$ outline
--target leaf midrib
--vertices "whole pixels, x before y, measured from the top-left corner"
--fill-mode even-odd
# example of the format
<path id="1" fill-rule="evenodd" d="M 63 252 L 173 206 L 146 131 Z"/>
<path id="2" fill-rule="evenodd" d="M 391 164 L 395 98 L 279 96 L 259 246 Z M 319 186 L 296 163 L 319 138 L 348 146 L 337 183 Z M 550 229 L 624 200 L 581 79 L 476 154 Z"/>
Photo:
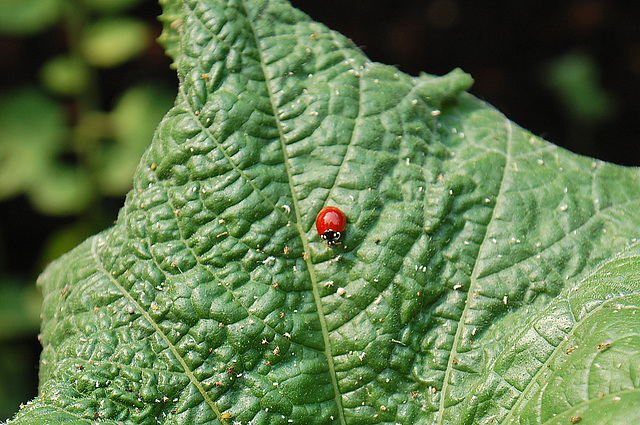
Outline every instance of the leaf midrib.
<path id="1" fill-rule="evenodd" d="M 505 155 L 505 163 L 501 180 L 492 214 L 487 224 L 483 238 L 483 242 L 479 246 L 478 253 L 473 266 L 467 295 L 473 293 L 473 288 L 477 282 L 478 266 L 478 262 L 482 248 L 488 239 L 487 236 L 489 228 L 494 221 L 499 202 L 503 193 L 505 180 L 509 172 L 509 165 L 512 159 L 511 152 L 513 132 L 513 126 L 508 119 L 504 118 L 503 119 L 507 126 L 506 150 Z M 449 384 L 454 367 L 454 361 L 458 352 L 457 348 L 461 341 L 464 330 L 465 318 L 470 309 L 469 303 L 465 302 L 463 310 L 461 314 L 453 341 L 447 364 L 446 371 L 443 379 L 437 423 L 444 424 L 444 415 L 446 410 L 446 399 L 449 388 Z"/>
<path id="2" fill-rule="evenodd" d="M 302 227 L 302 220 L 299 203 L 295 193 L 295 188 L 293 184 L 293 178 L 286 147 L 283 125 L 278 116 L 277 108 L 274 102 L 274 93 L 266 66 L 264 53 L 256 30 L 245 6 L 245 0 L 239 0 L 254 40 L 255 46 L 258 52 L 260 67 L 265 78 L 265 84 L 274 119 L 278 130 L 281 151 L 283 158 L 283 164 L 285 168 L 294 211 L 296 219 L 294 225 L 298 232 L 302 243 L 303 252 L 308 254 L 303 256 L 308 271 L 324 344 L 324 353 L 327 363 L 334 392 L 339 424 L 346 425 L 342 402 L 342 395 L 339 389 L 338 381 L 333 356 L 331 351 L 330 336 L 323 308 L 322 299 L 318 287 L 318 279 L 316 275 L 314 266 L 309 255 L 310 251 L 309 242 L 306 237 L 306 233 Z"/>

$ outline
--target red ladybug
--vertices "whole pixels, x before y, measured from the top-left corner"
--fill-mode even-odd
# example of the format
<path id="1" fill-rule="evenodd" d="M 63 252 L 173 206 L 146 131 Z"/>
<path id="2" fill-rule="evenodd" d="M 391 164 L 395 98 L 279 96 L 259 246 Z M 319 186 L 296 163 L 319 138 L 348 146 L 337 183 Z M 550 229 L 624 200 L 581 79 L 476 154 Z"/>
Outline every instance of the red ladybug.
<path id="1" fill-rule="evenodd" d="M 316 227 L 320 236 L 329 246 L 334 245 L 340 245 L 347 220 L 345 214 L 339 209 L 336 207 L 330 206 L 322 209 L 318 214 L 316 218 Z"/>

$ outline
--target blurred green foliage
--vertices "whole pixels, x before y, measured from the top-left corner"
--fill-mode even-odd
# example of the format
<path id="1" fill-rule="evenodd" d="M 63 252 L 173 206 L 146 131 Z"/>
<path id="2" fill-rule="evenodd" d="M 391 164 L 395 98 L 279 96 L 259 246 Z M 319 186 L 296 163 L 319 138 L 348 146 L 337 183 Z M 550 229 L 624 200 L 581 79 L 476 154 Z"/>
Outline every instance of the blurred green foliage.
<path id="1" fill-rule="evenodd" d="M 546 68 L 544 74 L 548 86 L 564 105 L 564 111 L 574 120 L 578 121 L 580 125 L 586 125 L 591 122 L 605 120 L 614 114 L 614 103 L 608 92 L 602 87 L 597 63 L 591 56 L 583 52 L 571 52 L 560 57 L 550 63 Z"/>
<path id="2" fill-rule="evenodd" d="M 567 132 L 566 137 L 569 147 L 580 146 L 585 152 L 593 152 L 597 151 L 596 143 L 597 127 L 616 116 L 617 102 L 613 95 L 608 92 L 602 83 L 600 72 L 597 62 L 589 53 L 576 50 L 564 54 L 552 60 L 543 68 L 542 79 L 561 106 L 560 110 L 566 123 Z"/>
<path id="3" fill-rule="evenodd" d="M 58 0 L 5 0 L 0 3 L 0 31 L 4 33 L 19 35 L 27 35 L 39 32 L 50 26 L 59 19 L 62 1 Z"/>
<path id="4" fill-rule="evenodd" d="M 0 207 L 9 214 L 51 221 L 55 225 L 44 233 L 29 237 L 5 221 L 0 226 L 0 369 L 0 421 L 14 414 L 20 402 L 33 398 L 35 389 L 37 353 L 33 353 L 39 326 L 40 295 L 34 284 L 35 278 L 46 262 L 57 257 L 90 235 L 111 224 L 126 192 L 130 189 L 133 172 L 143 152 L 150 143 L 155 127 L 172 104 L 176 87 L 174 79 L 149 75 L 151 67 L 168 70 L 166 75 L 176 78 L 168 68 L 169 62 L 153 39 L 160 33 L 160 24 L 155 20 L 160 8 L 154 0 L 1 0 L 0 5 L 0 42 L 12 48 L 1 56 L 3 61 L 21 60 L 17 70 L 0 84 Z M 25 264 L 21 265 L 5 258 L 20 245 L 27 245 Z M 110 200 L 117 208 L 109 210 Z"/>

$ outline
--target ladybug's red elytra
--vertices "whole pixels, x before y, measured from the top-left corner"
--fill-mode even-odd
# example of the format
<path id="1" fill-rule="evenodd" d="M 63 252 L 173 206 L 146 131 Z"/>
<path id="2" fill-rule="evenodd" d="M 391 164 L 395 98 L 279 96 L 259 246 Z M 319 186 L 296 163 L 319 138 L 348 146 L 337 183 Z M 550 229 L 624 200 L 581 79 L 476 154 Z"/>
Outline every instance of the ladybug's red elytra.
<path id="1" fill-rule="evenodd" d="M 316 226 L 319 236 L 330 246 L 340 244 L 347 221 L 346 216 L 338 207 L 329 206 L 322 209 L 318 214 L 316 218 Z"/>

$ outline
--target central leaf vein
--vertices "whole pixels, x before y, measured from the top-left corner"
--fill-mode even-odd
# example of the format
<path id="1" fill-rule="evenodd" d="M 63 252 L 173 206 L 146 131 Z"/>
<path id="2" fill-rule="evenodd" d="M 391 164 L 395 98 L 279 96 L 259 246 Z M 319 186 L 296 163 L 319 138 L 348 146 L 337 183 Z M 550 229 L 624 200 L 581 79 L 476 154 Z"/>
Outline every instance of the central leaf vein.
<path id="1" fill-rule="evenodd" d="M 278 116 L 278 109 L 274 101 L 274 90 L 271 86 L 271 79 L 265 61 L 265 54 L 262 48 L 259 36 L 255 28 L 252 20 L 248 18 L 248 25 L 250 30 L 253 35 L 255 45 L 259 55 L 259 61 L 262 72 L 265 78 L 265 83 L 273 115 L 278 130 L 283 160 L 283 164 L 286 170 L 293 205 L 292 210 L 294 211 L 296 219 L 295 225 L 300 236 L 304 252 L 310 252 L 309 245 L 302 223 L 299 201 L 295 195 L 295 190 L 293 182 L 293 178 L 286 147 L 286 136 L 283 127 L 283 125 Z M 340 424 L 346 425 L 342 404 L 341 391 L 340 393 L 331 347 L 328 326 L 325 319 L 321 296 L 319 292 L 317 278 L 309 254 L 303 257 L 306 264 L 310 279 L 319 322 L 324 342 L 324 354 L 327 361 L 330 376 L 335 395 L 335 400 Z M 244 0 L 239 0 L 243 7 L 245 16 L 249 18 L 246 6 Z"/>
<path id="2" fill-rule="evenodd" d="M 446 408 L 446 404 L 447 394 L 453 384 L 451 381 L 456 359 L 458 345 L 460 344 L 463 336 L 465 320 L 470 308 L 470 303 L 466 302 L 460 316 L 455 336 L 453 340 L 448 360 L 445 374 L 443 379 L 437 423 L 443 425 Z M 479 245 L 481 251 L 483 246 L 487 241 L 487 235 L 489 227 L 494 220 L 497 209 L 497 205 L 500 200 L 505 187 L 505 181 L 507 177 L 510 163 L 512 159 L 511 152 L 513 140 L 513 128 L 511 122 L 505 118 L 505 122 L 507 129 L 505 158 L 506 162 L 503 168 L 502 179 L 501 179 L 492 216 L 487 224 L 483 238 L 483 242 Z M 472 287 L 478 282 L 478 261 L 480 256 L 478 251 L 475 264 L 471 270 L 470 285 L 467 294 L 474 292 Z"/>

